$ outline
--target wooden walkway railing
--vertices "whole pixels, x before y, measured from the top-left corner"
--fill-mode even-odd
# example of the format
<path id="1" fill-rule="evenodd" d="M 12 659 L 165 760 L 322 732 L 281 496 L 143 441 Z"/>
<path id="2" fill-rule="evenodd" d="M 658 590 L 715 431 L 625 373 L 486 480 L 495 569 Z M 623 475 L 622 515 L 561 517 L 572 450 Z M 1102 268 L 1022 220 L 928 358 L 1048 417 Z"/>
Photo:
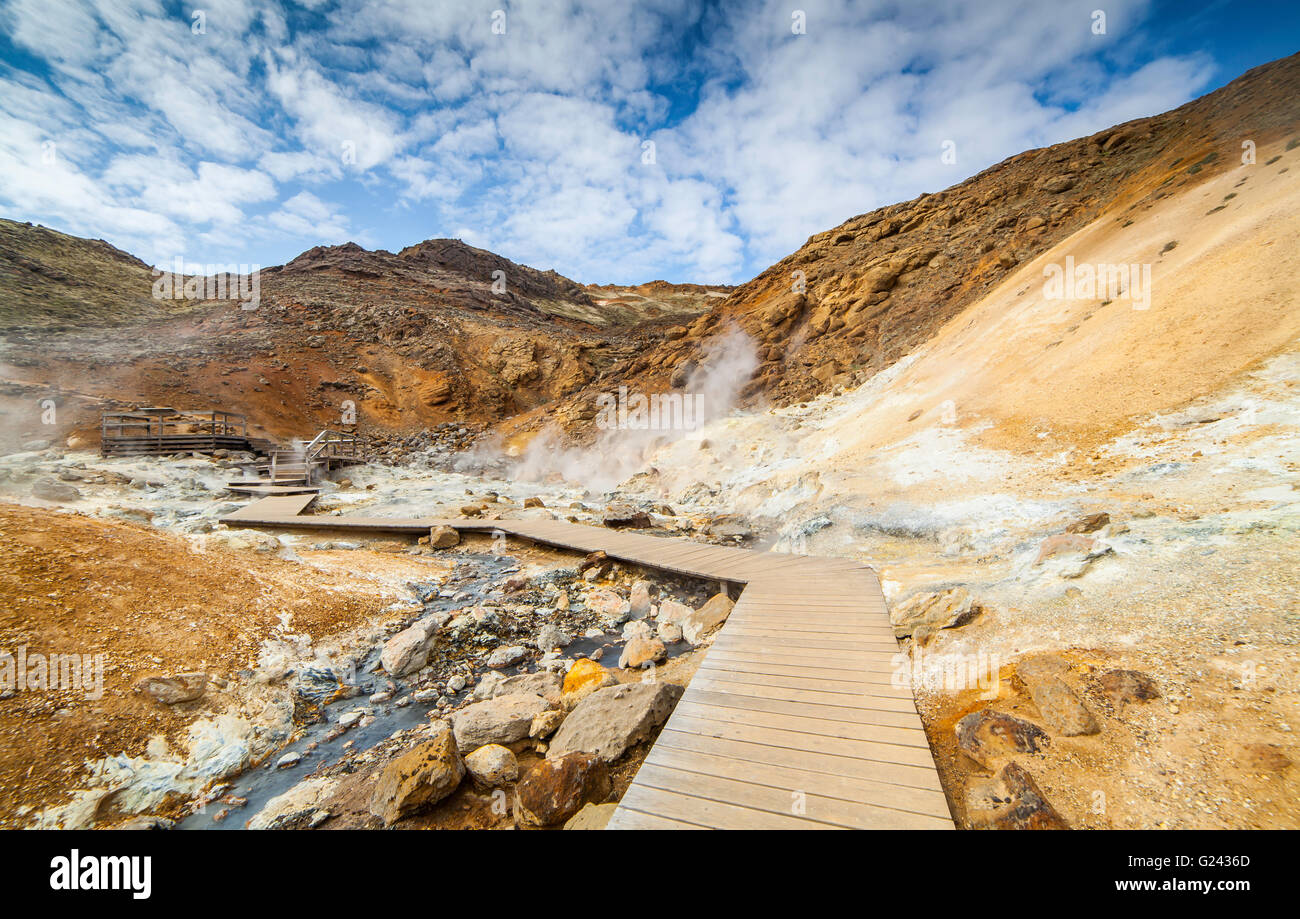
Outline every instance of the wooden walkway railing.
<path id="1" fill-rule="evenodd" d="M 476 531 L 499 531 L 549 545 L 586 552 L 601 550 L 618 560 L 687 575 L 745 586 L 742 594 L 610 820 L 610 829 L 661 828 L 953 828 L 953 822 L 910 689 L 892 680 L 898 650 L 875 571 L 854 560 L 789 555 L 715 546 L 555 521 L 300 516 L 314 495 L 264 498 L 223 519 L 230 525 L 422 534 L 435 524 Z"/>

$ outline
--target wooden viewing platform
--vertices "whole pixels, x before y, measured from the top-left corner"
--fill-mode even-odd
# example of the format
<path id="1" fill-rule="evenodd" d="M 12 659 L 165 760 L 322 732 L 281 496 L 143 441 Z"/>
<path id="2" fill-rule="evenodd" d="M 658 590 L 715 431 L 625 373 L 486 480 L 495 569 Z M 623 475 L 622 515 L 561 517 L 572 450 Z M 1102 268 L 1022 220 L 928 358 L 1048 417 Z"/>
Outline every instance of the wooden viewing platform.
<path id="1" fill-rule="evenodd" d="M 231 526 L 326 529 L 421 535 L 438 524 L 477 532 L 496 530 L 547 545 L 586 552 L 601 550 L 617 560 L 685 575 L 745 586 L 741 595 L 609 822 L 609 829 L 702 828 L 748 829 L 919 828 L 952 829 L 954 825 L 909 685 L 896 686 L 892 678 L 898 649 L 875 571 L 850 559 L 798 556 L 723 547 L 555 521 L 301 516 L 314 495 L 266 497 L 222 519 Z"/>
<path id="2" fill-rule="evenodd" d="M 101 419 L 101 453 L 106 456 L 117 455 L 165 455 L 175 453 L 202 452 L 210 453 L 220 449 L 251 452 L 255 449 L 253 439 L 249 438 L 246 417 L 240 414 L 216 410 L 201 413 L 181 411 L 166 407 L 151 407 L 128 412 L 105 413 Z"/>

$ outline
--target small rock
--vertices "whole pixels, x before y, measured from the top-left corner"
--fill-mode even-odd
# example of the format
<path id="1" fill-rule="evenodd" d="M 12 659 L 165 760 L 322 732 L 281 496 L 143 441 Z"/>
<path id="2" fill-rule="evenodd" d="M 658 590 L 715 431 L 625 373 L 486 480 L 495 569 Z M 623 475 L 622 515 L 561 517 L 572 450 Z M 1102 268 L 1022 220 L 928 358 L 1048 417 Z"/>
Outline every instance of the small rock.
<path id="1" fill-rule="evenodd" d="M 658 663 L 666 659 L 667 653 L 664 643 L 658 639 L 639 635 L 629 640 L 626 644 L 619 659 L 619 667 L 637 669 L 650 664 Z"/>
<path id="2" fill-rule="evenodd" d="M 1088 515 L 1066 526 L 1065 533 L 1070 534 L 1087 534 L 1095 532 L 1106 526 L 1110 521 L 1109 513 L 1101 512 Z"/>
<path id="3" fill-rule="evenodd" d="M 497 788 L 517 780 L 519 775 L 517 759 L 511 750 L 498 744 L 490 744 L 481 747 L 465 757 L 466 768 L 478 786 L 482 788 Z"/>
<path id="4" fill-rule="evenodd" d="M 544 652 L 565 647 L 572 643 L 573 638 L 555 624 L 547 624 L 539 630 L 535 643 L 537 649 Z"/>
<path id="5" fill-rule="evenodd" d="M 488 667 L 499 670 L 520 663 L 528 654 L 528 648 L 521 646 L 504 646 L 496 649 L 488 657 L 486 663 Z"/>
<path id="6" fill-rule="evenodd" d="M 459 545 L 461 540 L 460 534 L 455 528 L 443 525 L 431 528 L 429 535 L 429 546 L 435 549 L 450 548 Z"/>
<path id="7" fill-rule="evenodd" d="M 1159 698 L 1160 694 L 1153 679 L 1148 675 L 1139 671 L 1123 669 L 1116 669 L 1103 673 L 1099 678 L 1099 683 L 1104 694 L 1117 706 L 1150 701 Z"/>

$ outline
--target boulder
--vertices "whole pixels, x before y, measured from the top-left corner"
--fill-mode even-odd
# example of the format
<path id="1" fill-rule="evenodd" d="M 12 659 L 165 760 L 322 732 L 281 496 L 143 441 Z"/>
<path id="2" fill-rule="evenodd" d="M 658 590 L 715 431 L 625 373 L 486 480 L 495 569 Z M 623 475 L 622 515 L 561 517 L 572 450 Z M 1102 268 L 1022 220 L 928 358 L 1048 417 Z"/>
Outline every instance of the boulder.
<path id="1" fill-rule="evenodd" d="M 657 634 L 660 640 L 667 644 L 681 641 L 683 637 L 682 629 L 678 624 L 671 622 L 660 622 L 657 627 Z"/>
<path id="2" fill-rule="evenodd" d="M 545 507 L 543 500 L 535 496 L 533 497 L 529 497 L 524 500 L 523 506 L 525 509 L 532 508 L 541 508 Z"/>
<path id="3" fill-rule="evenodd" d="M 719 593 L 715 595 L 698 609 L 694 610 L 677 623 L 681 628 L 684 638 L 693 645 L 697 645 L 714 632 L 725 622 L 734 607 L 734 603 L 724 594 Z"/>
<path id="4" fill-rule="evenodd" d="M 650 664 L 659 663 L 666 659 L 667 653 L 664 643 L 658 639 L 639 635 L 632 638 L 626 643 L 619 660 L 619 668 L 627 668 L 638 669 Z"/>
<path id="5" fill-rule="evenodd" d="M 527 826 L 552 826 L 564 823 L 580 811 L 585 804 L 602 802 L 610 795 L 611 783 L 607 766 L 599 757 L 579 752 L 573 752 L 544 760 L 533 767 L 515 787 L 515 816 L 520 823 Z"/>
<path id="6" fill-rule="evenodd" d="M 1043 721 L 1053 733 L 1064 736 L 1089 735 L 1099 733 L 1101 728 L 1093 715 L 1064 680 L 1069 667 L 1057 657 L 1038 656 L 1020 661 L 1016 666 L 1017 674 L 1037 706 Z"/>
<path id="7" fill-rule="evenodd" d="M 499 696 L 467 706 L 452 715 L 452 723 L 456 742 L 460 750 L 473 750 L 489 744 L 509 744 L 527 737 L 533 720 L 538 714 L 551 708 L 551 704 L 536 694 L 520 693 Z"/>
<path id="8" fill-rule="evenodd" d="M 649 623 L 643 620 L 631 620 L 623 625 L 621 636 L 624 641 L 629 641 L 634 638 L 641 637 L 647 638 L 652 636 L 653 632 Z"/>
<path id="9" fill-rule="evenodd" d="M 80 492 L 76 487 L 51 477 L 47 476 L 37 479 L 32 486 L 32 493 L 35 498 L 46 501 L 55 502 L 60 502 L 76 500 L 82 496 Z"/>
<path id="10" fill-rule="evenodd" d="M 630 603 L 612 591 L 601 588 L 596 588 L 587 592 L 584 599 L 585 604 L 588 609 L 606 618 L 618 618 L 620 623 L 626 619 L 630 609 Z"/>
<path id="11" fill-rule="evenodd" d="M 659 606 L 656 621 L 662 624 L 666 622 L 679 625 L 685 618 L 693 612 L 691 607 L 673 600 L 663 600 Z"/>
<path id="12" fill-rule="evenodd" d="M 594 691 L 575 706 L 551 740 L 548 756 L 559 757 L 571 752 L 591 753 L 608 762 L 615 761 L 634 745 L 648 739 L 669 716 L 683 692 L 682 687 L 668 683 L 648 682 L 615 685 Z"/>
<path id="13" fill-rule="evenodd" d="M 465 766 L 476 784 L 481 788 L 497 788 L 517 780 L 519 776 L 518 763 L 514 753 L 506 747 L 496 744 L 490 744 L 479 748 L 465 757 Z"/>
<path id="14" fill-rule="evenodd" d="M 390 762 L 381 770 L 370 800 L 370 811 L 387 826 L 443 799 L 454 791 L 465 774 L 465 766 L 458 752 L 452 729 L 445 721 L 433 722 L 433 736 Z"/>
<path id="15" fill-rule="evenodd" d="M 972 827 L 976 829 L 1069 829 L 1069 824 L 1048 802 L 1028 771 L 1016 763 L 1008 763 L 993 779 L 975 784 L 967 794 L 967 811 Z"/>
<path id="16" fill-rule="evenodd" d="M 584 697 L 594 691 L 617 683 L 617 680 L 609 670 L 595 661 L 587 658 L 575 661 L 563 680 L 562 691 L 567 703 L 576 698 Z"/>
<path id="17" fill-rule="evenodd" d="M 567 647 L 573 641 L 572 637 L 565 632 L 559 627 L 553 624 L 547 624 L 540 629 L 534 643 L 538 650 L 544 652 L 559 648 Z"/>
<path id="18" fill-rule="evenodd" d="M 930 592 L 918 594 L 899 604 L 890 611 L 890 619 L 896 638 L 916 637 L 920 642 L 939 629 L 960 627 L 973 620 L 980 613 L 980 608 L 966 589 L 959 587 L 937 592 Z"/>
<path id="19" fill-rule="evenodd" d="M 964 716 L 956 726 L 957 747 L 973 760 L 988 769 L 995 769 L 997 759 L 1013 753 L 1036 753 L 1049 742 L 1048 735 L 1035 725 L 1009 714 L 988 708 Z"/>
<path id="20" fill-rule="evenodd" d="M 581 810 L 566 822 L 564 826 L 564 830 L 604 830 L 613 814 L 618 807 L 617 803 L 594 804 L 590 803 L 583 806 Z"/>
<path id="21" fill-rule="evenodd" d="M 617 507 L 611 507 L 603 517 L 603 523 L 606 527 L 619 529 L 624 528 L 648 528 L 652 526 L 651 518 L 647 512 L 633 507 L 621 506 Z"/>
<path id="22" fill-rule="evenodd" d="M 1096 559 L 1113 553 L 1113 548 L 1099 544 L 1092 537 L 1081 534 L 1058 534 L 1045 538 L 1042 542 L 1034 562 L 1034 566 L 1042 566 L 1051 563 L 1061 577 L 1070 579 L 1080 577 Z"/>
<path id="23" fill-rule="evenodd" d="M 203 696 L 208 680 L 208 674 L 199 672 L 194 672 L 165 676 L 146 677 L 135 683 L 135 690 L 143 693 L 160 704 L 172 705 L 197 700 Z"/>
<path id="24" fill-rule="evenodd" d="M 1039 187 L 1043 190 L 1055 194 L 1062 193 L 1069 190 L 1075 186 L 1077 179 L 1073 174 L 1061 174 L 1044 179 L 1039 183 Z"/>
<path id="25" fill-rule="evenodd" d="M 386 642 L 380 656 L 381 665 L 390 676 L 401 677 L 419 670 L 424 667 L 436 642 L 436 633 L 442 622 L 442 618 L 426 617 L 396 634 Z"/>
<path id="26" fill-rule="evenodd" d="M 436 549 L 449 548 L 459 545 L 461 538 L 459 533 L 455 528 L 448 526 L 437 526 L 431 528 L 429 536 L 429 546 Z"/>
<path id="27" fill-rule="evenodd" d="M 553 704 L 558 704 L 561 698 L 563 681 L 559 674 L 549 671 L 540 671 L 533 673 L 526 673 L 499 680 L 493 685 L 487 698 L 498 696 L 521 694 L 535 694 Z"/>

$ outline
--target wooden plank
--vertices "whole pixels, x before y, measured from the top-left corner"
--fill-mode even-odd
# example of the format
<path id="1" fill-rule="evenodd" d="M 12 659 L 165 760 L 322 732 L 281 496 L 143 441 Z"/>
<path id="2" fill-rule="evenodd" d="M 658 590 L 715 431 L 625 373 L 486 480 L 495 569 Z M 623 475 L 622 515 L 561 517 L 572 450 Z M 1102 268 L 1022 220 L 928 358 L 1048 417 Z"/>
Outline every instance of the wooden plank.
<path id="1" fill-rule="evenodd" d="M 757 711 L 752 709 L 723 706 L 683 698 L 675 710 L 691 716 L 737 725 L 795 731 L 829 737 L 885 743 L 924 748 L 928 753 L 929 745 L 919 721 L 905 726 L 865 723 L 862 719 L 848 720 L 834 720 L 815 717 L 808 713 L 798 715 Z"/>
<path id="2" fill-rule="evenodd" d="M 676 791 L 670 791 L 635 782 L 628 789 L 620 803 L 639 811 L 668 819 L 702 823 L 717 829 L 826 829 L 835 827 L 829 824 L 696 796 Z"/>
<path id="3" fill-rule="evenodd" d="M 645 764 L 675 768 L 695 773 L 725 777 L 758 785 L 764 785 L 791 791 L 814 789 L 822 795 L 898 811 L 905 815 L 909 813 L 940 818 L 940 828 L 953 828 L 946 799 L 941 792 L 885 783 L 862 777 L 829 774 L 791 767 L 768 764 L 705 752 L 679 749 L 657 744 L 647 757 Z"/>
<path id="4" fill-rule="evenodd" d="M 792 816 L 851 829 L 879 829 L 920 828 L 918 824 L 930 823 L 932 828 L 952 828 L 951 819 L 947 820 L 819 794 L 819 784 L 804 788 L 788 789 L 647 762 L 639 769 L 637 783 L 667 791 L 686 789 L 694 796 L 764 812 L 772 818 Z"/>
<path id="5" fill-rule="evenodd" d="M 934 766 L 922 767 L 908 765 L 876 763 L 865 769 L 862 762 L 819 751 L 810 751 L 799 748 L 677 731 L 669 725 L 665 727 L 656 743 L 679 749 L 711 752 L 760 763 L 784 766 L 835 775 L 861 775 L 889 784 L 932 790 L 943 793 Z"/>

